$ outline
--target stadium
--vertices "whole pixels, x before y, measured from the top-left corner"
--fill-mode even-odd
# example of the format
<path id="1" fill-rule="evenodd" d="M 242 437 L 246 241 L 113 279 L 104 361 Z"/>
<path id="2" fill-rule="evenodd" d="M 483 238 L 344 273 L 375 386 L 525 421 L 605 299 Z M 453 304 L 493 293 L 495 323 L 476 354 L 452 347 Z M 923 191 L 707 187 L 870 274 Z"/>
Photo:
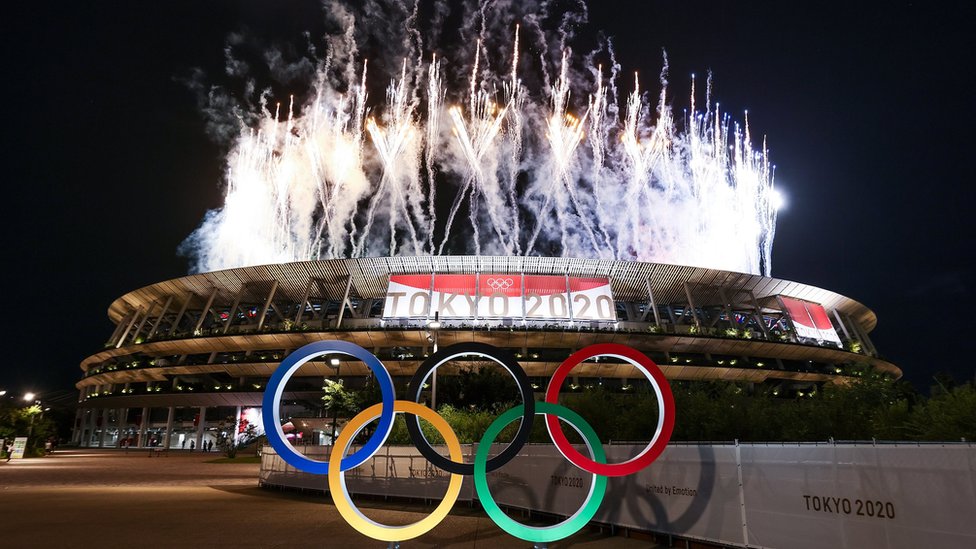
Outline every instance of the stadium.
<path id="1" fill-rule="evenodd" d="M 421 256 L 320 260 L 239 268 L 191 275 L 146 286 L 117 298 L 107 310 L 114 327 L 102 350 L 84 359 L 73 442 L 88 447 L 200 448 L 223 432 L 246 423 L 261 425 L 260 406 L 268 378 L 286 355 L 309 342 L 332 339 L 354 342 L 375 354 L 391 372 L 399 394 L 424 358 L 440 347 L 462 342 L 483 342 L 512 351 L 540 393 L 558 365 L 576 350 L 594 343 L 615 342 L 632 346 L 655 360 L 669 380 L 723 380 L 770 385 L 785 396 L 806 394 L 824 384 L 845 383 L 868 368 L 900 378 L 901 369 L 881 358 L 868 335 L 878 322 L 875 314 L 861 303 L 831 291 L 787 280 L 713 269 L 655 263 L 545 257 Z M 364 381 L 369 371 L 359 360 L 331 357 L 305 364 L 287 386 L 281 410 L 302 423 L 294 427 L 311 445 L 327 443 L 329 420 L 322 415 L 322 380 L 338 378 L 353 386 Z M 581 391 L 596 383 L 626 392 L 644 376 L 629 364 L 604 360 L 579 365 L 568 389 Z M 436 383 L 427 396 L 436 401 Z"/>

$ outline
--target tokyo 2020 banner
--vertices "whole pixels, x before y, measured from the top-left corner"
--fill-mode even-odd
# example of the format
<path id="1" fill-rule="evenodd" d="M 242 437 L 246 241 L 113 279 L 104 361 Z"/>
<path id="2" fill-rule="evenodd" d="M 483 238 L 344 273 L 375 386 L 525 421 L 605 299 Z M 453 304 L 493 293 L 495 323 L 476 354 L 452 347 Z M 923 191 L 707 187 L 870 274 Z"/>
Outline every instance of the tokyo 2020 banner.
<path id="1" fill-rule="evenodd" d="M 478 273 L 474 274 L 402 274 L 390 276 L 383 314 L 383 318 L 432 318 L 437 314 L 439 318 L 462 319 L 490 319 L 616 321 L 616 312 L 609 279 L 543 275 Z"/>
<path id="2" fill-rule="evenodd" d="M 533 543 L 548 543 L 568 537 L 586 525 L 600 509 L 609 477 L 623 477 L 644 469 L 658 458 L 670 440 L 675 420 L 674 400 L 669 385 L 662 372 L 652 360 L 633 348 L 619 344 L 595 344 L 574 353 L 555 370 L 541 403 L 534 401 L 532 387 L 523 368 L 508 351 L 484 343 L 463 343 L 444 348 L 424 361 L 410 381 L 408 400 L 396 400 L 391 375 L 379 359 L 358 345 L 342 341 L 321 341 L 304 346 L 287 357 L 270 378 L 263 400 L 265 429 L 269 442 L 283 460 L 295 468 L 309 473 L 327 475 L 336 508 L 348 523 L 360 533 L 377 540 L 395 542 L 415 538 L 431 530 L 447 516 L 459 495 L 463 475 L 473 475 L 477 496 L 487 514 L 498 526 L 511 535 Z M 287 382 L 304 363 L 330 353 L 346 355 L 362 361 L 372 372 L 380 387 L 381 402 L 364 410 L 350 420 L 336 440 L 328 462 L 313 460 L 296 451 L 286 439 L 279 420 L 281 399 Z M 631 364 L 645 375 L 654 389 L 660 411 L 655 432 L 646 446 L 629 460 L 609 464 L 599 437 L 581 416 L 558 403 L 560 389 L 571 370 L 584 361 L 596 357 L 613 357 Z M 366 518 L 353 503 L 345 482 L 345 473 L 363 464 L 379 451 L 389 437 L 396 412 L 407 414 L 407 426 L 412 442 L 429 462 L 450 474 L 447 490 L 441 502 L 429 516 L 415 523 L 402 526 L 383 525 Z M 543 415 L 552 442 L 563 457 L 581 470 L 592 474 L 587 495 L 578 511 L 559 523 L 545 527 L 526 526 L 508 517 L 494 500 L 488 486 L 487 473 L 502 468 L 516 456 L 527 442 L 537 415 Z M 523 403 L 504 412 L 490 425 L 480 441 L 472 463 L 464 463 L 460 444 L 450 425 L 435 411 L 419 403 L 423 385 L 438 367 L 456 358 L 474 356 L 493 361 L 505 368 L 515 379 Z M 445 457 L 436 452 L 420 429 L 419 418 L 427 420 L 444 438 L 450 457 Z M 520 418 L 520 425 L 511 443 L 495 457 L 489 457 L 491 446 L 502 429 Z M 352 441 L 368 424 L 379 419 L 374 432 L 359 450 L 346 456 Z M 563 432 L 563 424 L 569 425 L 583 439 L 588 456 L 576 450 Z"/>

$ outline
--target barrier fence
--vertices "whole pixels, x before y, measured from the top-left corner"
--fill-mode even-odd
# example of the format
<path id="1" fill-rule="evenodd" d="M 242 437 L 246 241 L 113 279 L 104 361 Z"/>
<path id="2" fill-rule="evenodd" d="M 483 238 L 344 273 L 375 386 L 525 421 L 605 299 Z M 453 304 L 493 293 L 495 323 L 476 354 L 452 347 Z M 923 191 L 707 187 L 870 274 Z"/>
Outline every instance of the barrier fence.
<path id="1" fill-rule="evenodd" d="M 651 466 L 633 475 L 609 479 L 606 496 L 594 520 L 604 524 L 713 542 L 730 546 L 811 549 L 828 547 L 857 548 L 976 547 L 976 446 L 969 444 L 687 444 L 672 443 Z M 493 499 L 503 506 L 563 516 L 575 514 L 586 495 L 591 476 L 568 463 L 551 444 L 526 445 L 513 461 L 487 475 Z M 432 466 L 413 446 L 386 446 L 361 466 L 345 474 L 349 493 L 439 500 L 446 489 L 448 474 Z M 277 456 L 272 448 L 264 447 L 259 480 L 264 485 L 328 492 L 328 477 L 297 471 Z M 643 445 L 606 445 L 608 462 L 627 461 L 642 449 Z M 330 447 L 299 447 L 308 457 L 326 462 Z M 477 500 L 471 477 L 465 477 L 459 500 Z M 477 445 L 462 446 L 466 462 L 472 462 Z M 505 445 L 494 445 L 491 452 L 500 451 Z"/>

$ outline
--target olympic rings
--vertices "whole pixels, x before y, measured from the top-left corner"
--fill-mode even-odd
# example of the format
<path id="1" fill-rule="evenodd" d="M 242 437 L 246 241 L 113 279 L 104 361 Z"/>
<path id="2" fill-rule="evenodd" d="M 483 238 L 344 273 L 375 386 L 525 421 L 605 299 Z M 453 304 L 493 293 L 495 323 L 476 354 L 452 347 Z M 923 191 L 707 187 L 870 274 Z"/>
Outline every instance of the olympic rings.
<path id="1" fill-rule="evenodd" d="M 425 360 L 412 379 L 408 397 L 412 400 L 395 400 L 392 378 L 382 362 L 360 346 L 342 341 L 320 341 L 300 348 L 285 359 L 271 377 L 263 398 L 265 430 L 270 444 L 289 465 L 306 472 L 327 475 L 336 508 L 352 527 L 371 538 L 384 541 L 400 541 L 417 537 L 427 532 L 443 520 L 459 496 L 463 475 L 473 474 L 477 495 L 489 517 L 509 534 L 527 541 L 546 543 L 572 535 L 592 519 L 604 498 L 608 477 L 631 474 L 648 466 L 658 457 L 670 440 L 675 420 L 674 399 L 663 373 L 650 358 L 630 347 L 618 344 L 595 344 L 574 353 L 557 368 L 546 390 L 544 402 L 536 402 L 525 371 L 509 352 L 487 344 L 470 342 L 449 346 Z M 383 400 L 355 416 L 344 428 L 335 442 L 328 463 L 312 460 L 300 454 L 286 441 L 279 421 L 281 400 L 286 383 L 303 363 L 329 353 L 345 354 L 359 359 L 372 370 L 381 390 Z M 599 356 L 612 356 L 630 363 L 642 371 L 654 388 L 660 411 L 656 431 L 650 443 L 635 457 L 622 463 L 607 464 L 602 444 L 591 426 L 579 415 L 558 403 L 560 387 L 570 371 L 585 360 Z M 382 525 L 367 518 L 352 504 L 345 482 L 345 471 L 359 466 L 375 455 L 392 430 L 394 416 L 396 412 L 409 414 L 406 423 L 411 438 L 418 450 L 434 465 L 451 473 L 445 497 L 429 516 L 415 523 L 399 527 Z M 540 528 L 525 526 L 507 517 L 493 499 L 488 487 L 487 474 L 512 460 L 528 441 L 535 414 L 544 414 L 550 436 L 559 452 L 577 467 L 594 475 L 586 498 L 578 511 L 559 524 Z M 418 403 L 423 385 L 437 367 L 450 360 L 467 354 L 491 359 L 507 369 L 518 385 L 524 403 L 506 411 L 491 424 L 481 439 L 472 464 L 465 464 L 457 437 L 447 422 L 433 410 Z M 512 442 L 498 456 L 488 459 L 492 443 L 504 427 L 521 416 L 521 424 Z M 419 417 L 430 421 L 446 441 L 450 458 L 445 458 L 433 449 L 419 428 Z M 564 419 L 583 437 L 591 457 L 584 456 L 570 445 L 558 420 Z M 379 423 L 374 433 L 360 450 L 347 457 L 345 453 L 353 440 L 369 422 L 378 417 Z"/>
<path id="2" fill-rule="evenodd" d="M 408 399 L 417 402 L 424 384 L 435 368 L 455 358 L 466 355 L 475 355 L 493 360 L 505 368 L 514 377 L 522 396 L 524 411 L 520 426 L 510 445 L 501 453 L 487 462 L 487 471 L 494 471 L 507 463 L 516 456 L 528 440 L 531 433 L 535 412 L 535 403 L 533 390 L 525 371 L 509 352 L 485 343 L 470 342 L 457 344 L 442 349 L 425 360 L 415 373 L 410 383 Z M 418 416 L 414 416 L 406 421 L 408 431 L 412 441 L 424 457 L 438 468 L 455 474 L 472 475 L 474 471 L 473 465 L 453 461 L 445 458 L 432 448 L 420 429 Z"/>
<path id="3" fill-rule="evenodd" d="M 496 290 L 502 290 L 511 288 L 514 284 L 514 280 L 511 278 L 486 278 L 486 285 L 490 288 Z"/>
<path id="4" fill-rule="evenodd" d="M 463 476 L 456 474 L 451 474 L 446 494 L 438 506 L 426 517 L 412 524 L 394 527 L 380 524 L 368 518 L 352 504 L 345 482 L 344 470 L 334 465 L 341 461 L 352 440 L 368 423 L 385 412 L 385 404 L 376 404 L 355 416 L 345 427 L 335 442 L 330 458 L 329 477 L 329 486 L 336 508 L 351 526 L 367 536 L 378 540 L 391 542 L 412 539 L 426 533 L 442 521 L 450 511 L 457 499 L 461 488 Z M 444 418 L 429 408 L 411 401 L 395 400 L 393 408 L 395 412 L 404 412 L 423 417 L 430 422 L 443 437 L 447 445 L 451 458 L 458 461 L 462 460 L 462 450 L 456 434 Z"/>
<path id="5" fill-rule="evenodd" d="M 674 400 L 668 383 L 663 373 L 650 358 L 628 346 L 610 343 L 590 345 L 573 354 L 562 363 L 553 374 L 545 395 L 545 403 L 558 403 L 559 390 L 570 370 L 587 359 L 599 356 L 611 356 L 627 361 L 642 371 L 654 388 L 659 406 L 658 424 L 654 436 L 644 450 L 630 460 L 616 464 L 598 463 L 582 455 L 572 447 L 562 430 L 556 417 L 552 415 L 546 415 L 546 425 L 552 439 L 558 449 L 572 463 L 583 470 L 605 476 L 623 476 L 632 474 L 650 465 L 661 453 L 669 441 L 674 428 L 675 414 Z"/>
<path id="6" fill-rule="evenodd" d="M 372 370 L 381 390 L 383 408 L 378 427 L 362 448 L 342 461 L 340 470 L 344 471 L 357 467 L 369 459 L 385 442 L 393 426 L 395 392 L 391 376 L 383 364 L 371 353 L 359 346 L 348 342 L 331 340 L 311 343 L 300 348 L 291 354 L 283 361 L 270 378 L 263 397 L 263 422 L 269 443 L 286 462 L 297 469 L 316 474 L 329 474 L 329 463 L 311 459 L 299 453 L 287 442 L 279 420 L 280 412 L 280 404 L 285 385 L 292 375 L 304 364 L 314 358 L 331 353 L 345 354 L 361 360 Z"/>
<path id="7" fill-rule="evenodd" d="M 494 500 L 488 487 L 486 471 L 487 457 L 493 442 L 500 431 L 521 414 L 523 406 L 520 405 L 510 409 L 497 418 L 489 427 L 479 443 L 474 462 L 474 479 L 478 498 L 487 514 L 497 525 L 510 534 L 521 539 L 536 543 L 545 543 L 565 538 L 577 532 L 589 522 L 598 510 L 606 491 L 607 477 L 594 473 L 589 491 L 580 509 L 570 517 L 558 524 L 546 527 L 531 527 L 518 523 L 505 514 Z M 595 460 L 602 463 L 606 461 L 604 450 L 598 436 L 590 425 L 580 416 L 571 410 L 560 405 L 540 401 L 536 406 L 536 413 L 546 414 L 547 419 L 557 417 L 566 420 L 583 437 L 587 447 Z"/>

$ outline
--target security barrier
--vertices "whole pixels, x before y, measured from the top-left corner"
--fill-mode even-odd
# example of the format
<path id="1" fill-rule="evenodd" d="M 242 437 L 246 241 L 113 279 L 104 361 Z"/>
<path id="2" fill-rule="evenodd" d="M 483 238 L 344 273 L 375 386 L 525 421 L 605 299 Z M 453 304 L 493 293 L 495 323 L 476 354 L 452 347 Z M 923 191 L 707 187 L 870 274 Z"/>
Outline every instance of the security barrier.
<path id="1" fill-rule="evenodd" d="M 732 546 L 813 549 L 828 547 L 859 548 L 976 547 L 976 446 L 969 444 L 670 444 L 651 466 L 633 475 L 608 479 L 605 502 L 591 520 L 623 528 L 674 535 Z M 568 463 L 551 444 L 529 444 L 504 468 L 486 475 L 493 499 L 502 507 L 531 510 L 559 516 L 571 516 L 584 500 L 591 476 Z M 386 447 L 357 469 L 347 472 L 347 487 L 351 494 L 439 499 L 447 488 L 446 478 L 425 476 L 425 459 L 415 447 Z M 324 477 L 298 472 L 269 450 L 262 458 L 261 485 L 327 491 Z M 608 462 L 636 454 L 644 446 L 636 445 L 605 445 Z M 464 501 L 478 500 L 467 476 L 457 499 Z M 465 461 L 472 461 L 478 445 L 463 445 Z M 494 444 L 488 454 L 498 454 L 505 446 Z M 326 448 L 317 449 L 324 458 Z"/>
<path id="2" fill-rule="evenodd" d="M 263 398 L 265 428 L 274 451 L 263 456 L 261 484 L 329 491 L 346 522 L 366 536 L 385 541 L 401 541 L 418 536 L 437 526 L 457 500 L 478 500 L 493 521 L 509 534 L 539 544 L 566 538 L 590 521 L 711 541 L 731 546 L 811 548 L 834 547 L 976 547 L 976 451 L 971 445 L 691 445 L 667 447 L 675 420 L 674 401 L 664 375 L 650 359 L 624 344 L 597 344 L 576 352 L 555 370 L 542 402 L 536 402 L 524 371 L 510 353 L 487 344 L 463 343 L 446 348 L 426 359 L 413 376 L 407 400 L 395 400 L 392 379 L 380 361 L 365 349 L 343 341 L 321 341 L 304 346 L 287 357 L 271 378 Z M 364 362 L 372 371 L 382 392 L 382 402 L 361 412 L 346 425 L 329 454 L 304 454 L 287 442 L 280 424 L 280 402 L 286 382 L 305 362 L 330 353 L 348 354 Z M 558 404 L 559 389 L 571 369 L 587 359 L 603 356 L 624 360 L 642 371 L 652 385 L 661 415 L 647 445 L 616 445 L 605 448 L 582 416 Z M 449 425 L 436 412 L 418 403 L 422 386 L 437 367 L 455 358 L 473 355 L 494 361 L 510 372 L 522 394 L 522 403 L 499 415 L 478 444 L 462 448 Z M 416 523 L 398 527 L 382 525 L 364 518 L 351 499 L 355 493 L 442 500 L 432 514 Z M 523 508 L 568 518 L 551 527 L 529 527 L 515 522 L 501 511 L 501 507 Z M 396 413 L 405 413 L 413 448 L 391 448 L 385 445 Z M 553 445 L 526 445 L 534 416 L 543 414 Z M 419 428 L 419 417 L 431 422 L 447 443 L 448 458 L 430 445 Z M 506 424 L 522 421 L 511 444 L 491 444 Z M 584 439 L 585 447 L 571 446 L 559 421 L 571 426 Z M 350 444 L 365 426 L 378 418 L 377 427 L 361 447 Z M 604 498 L 615 504 L 600 507 Z"/>

